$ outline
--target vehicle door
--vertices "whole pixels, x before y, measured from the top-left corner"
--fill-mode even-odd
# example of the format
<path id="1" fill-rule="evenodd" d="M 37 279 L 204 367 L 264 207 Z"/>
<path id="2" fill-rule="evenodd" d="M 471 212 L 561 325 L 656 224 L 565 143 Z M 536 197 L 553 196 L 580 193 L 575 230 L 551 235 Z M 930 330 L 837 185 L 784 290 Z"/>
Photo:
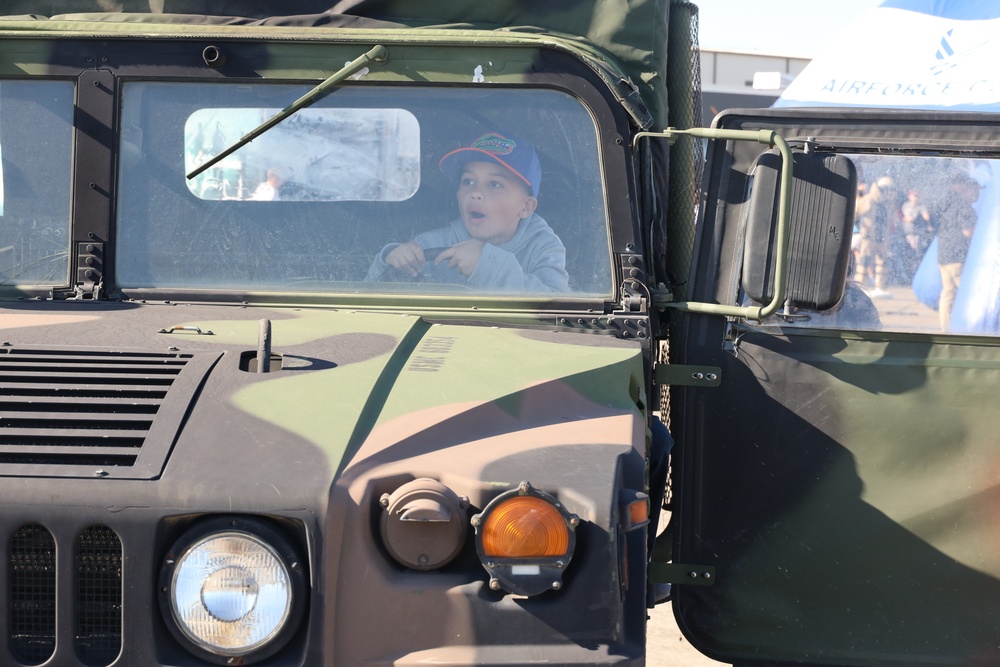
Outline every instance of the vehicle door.
<path id="1" fill-rule="evenodd" d="M 949 113 L 841 110 L 730 111 L 715 120 L 718 129 L 775 131 L 806 164 L 795 162 L 788 236 L 788 292 L 774 313 L 757 322 L 741 313 L 772 298 L 777 254 L 777 166 L 766 145 L 726 140 L 711 140 L 687 302 L 671 310 L 671 360 L 694 378 L 671 387 L 671 425 L 678 442 L 673 455 L 675 562 L 686 574 L 672 598 L 679 625 L 692 644 L 715 659 L 738 665 L 810 664 L 855 666 L 982 665 L 1000 662 L 1000 466 L 998 392 L 1000 388 L 1000 140 L 995 116 Z"/>

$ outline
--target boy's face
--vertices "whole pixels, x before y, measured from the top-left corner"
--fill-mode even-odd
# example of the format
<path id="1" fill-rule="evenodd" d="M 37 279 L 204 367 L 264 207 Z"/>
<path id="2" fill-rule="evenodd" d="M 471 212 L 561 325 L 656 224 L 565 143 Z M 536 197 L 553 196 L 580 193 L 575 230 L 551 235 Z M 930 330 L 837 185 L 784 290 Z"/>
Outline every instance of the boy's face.
<path id="1" fill-rule="evenodd" d="M 537 199 L 531 196 L 523 181 L 503 166 L 493 162 L 470 161 L 464 166 L 456 196 L 463 224 L 473 238 L 496 245 L 508 241 L 514 234 L 520 221 L 531 216 L 537 205 Z"/>

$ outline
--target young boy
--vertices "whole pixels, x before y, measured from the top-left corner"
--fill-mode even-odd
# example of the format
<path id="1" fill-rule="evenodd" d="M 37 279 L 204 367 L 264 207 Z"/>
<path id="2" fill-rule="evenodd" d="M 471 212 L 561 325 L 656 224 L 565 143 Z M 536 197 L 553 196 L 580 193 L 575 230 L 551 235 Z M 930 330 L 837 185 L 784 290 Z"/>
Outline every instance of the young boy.
<path id="1" fill-rule="evenodd" d="M 467 146 L 447 153 L 439 163 L 441 170 L 455 181 L 460 216 L 447 226 L 417 235 L 412 241 L 386 245 L 374 260 L 365 280 L 378 281 L 390 268 L 409 276 L 423 275 L 431 282 L 466 284 L 476 288 L 507 291 L 568 291 L 568 277 L 565 267 L 565 247 L 543 218 L 535 213 L 541 175 L 540 163 L 533 146 L 518 138 L 489 132 Z"/>

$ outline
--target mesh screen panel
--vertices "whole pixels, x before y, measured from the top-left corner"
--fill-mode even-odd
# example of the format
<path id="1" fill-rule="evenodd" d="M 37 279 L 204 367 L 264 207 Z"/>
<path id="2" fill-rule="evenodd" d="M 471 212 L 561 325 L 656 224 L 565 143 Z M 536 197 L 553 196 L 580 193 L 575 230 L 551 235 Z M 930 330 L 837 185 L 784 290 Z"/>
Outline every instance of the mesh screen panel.
<path id="1" fill-rule="evenodd" d="M 120 653 L 122 645 L 122 547 L 120 539 L 114 531 L 104 526 L 91 526 L 78 535 L 75 552 L 76 584 L 75 634 L 74 641 L 77 655 L 87 666 L 109 665 Z"/>
<path id="2" fill-rule="evenodd" d="M 56 613 L 56 551 L 54 538 L 48 530 L 38 524 L 28 524 L 18 529 L 12 536 L 9 551 L 8 574 L 9 614 L 9 643 L 11 652 L 18 661 L 27 665 L 36 665 L 46 661 L 53 654 L 55 647 Z"/>

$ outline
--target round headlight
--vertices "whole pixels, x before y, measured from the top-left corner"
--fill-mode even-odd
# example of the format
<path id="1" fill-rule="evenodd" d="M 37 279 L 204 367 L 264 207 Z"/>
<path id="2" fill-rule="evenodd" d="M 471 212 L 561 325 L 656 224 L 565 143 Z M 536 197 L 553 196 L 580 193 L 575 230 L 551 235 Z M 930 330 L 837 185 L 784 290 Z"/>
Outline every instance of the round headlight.
<path id="1" fill-rule="evenodd" d="M 161 580 L 164 612 L 169 612 L 175 634 L 190 645 L 190 649 L 214 662 L 238 657 L 241 664 L 248 664 L 273 654 L 286 643 L 305 605 L 302 569 L 288 542 L 275 531 L 266 529 L 262 521 L 233 521 L 226 522 L 225 527 L 215 522 L 200 525 L 204 530 L 186 534 L 168 555 Z"/>

